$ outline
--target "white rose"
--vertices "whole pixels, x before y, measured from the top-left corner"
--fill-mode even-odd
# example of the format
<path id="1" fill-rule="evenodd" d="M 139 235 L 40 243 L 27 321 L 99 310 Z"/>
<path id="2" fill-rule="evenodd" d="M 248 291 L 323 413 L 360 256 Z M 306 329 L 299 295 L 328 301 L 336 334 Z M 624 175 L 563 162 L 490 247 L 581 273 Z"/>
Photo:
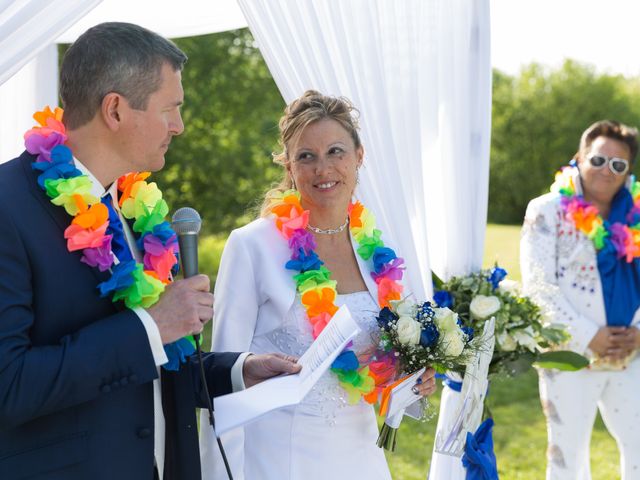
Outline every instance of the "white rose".
<path id="1" fill-rule="evenodd" d="M 414 311 L 414 305 L 406 300 L 392 300 L 390 302 L 392 310 L 400 317 L 405 316 L 413 317 Z"/>
<path id="2" fill-rule="evenodd" d="M 500 282 L 498 289 L 499 291 L 510 294 L 516 296 L 520 294 L 520 286 L 519 282 L 509 279 L 505 279 Z"/>
<path id="3" fill-rule="evenodd" d="M 470 305 L 470 311 L 474 318 L 481 320 L 486 319 L 500 310 L 501 306 L 500 301 L 496 296 L 490 296 L 479 295 L 474 297 Z"/>
<path id="4" fill-rule="evenodd" d="M 513 337 L 517 343 L 523 346 L 528 349 L 532 352 L 536 352 L 537 348 L 537 344 L 534 338 L 534 333 L 531 327 L 527 327 L 524 329 L 519 329 L 513 332 Z"/>
<path id="5" fill-rule="evenodd" d="M 416 345 L 420 342 L 421 327 L 420 323 L 408 316 L 401 316 L 396 323 L 398 341 L 404 345 Z"/>
<path id="6" fill-rule="evenodd" d="M 462 333 L 459 329 L 447 332 L 441 340 L 442 347 L 445 355 L 453 357 L 459 356 L 462 352 L 464 348 L 464 341 Z"/>
<path id="7" fill-rule="evenodd" d="M 496 339 L 501 348 L 502 351 L 514 351 L 517 347 L 517 341 L 506 332 L 502 332 L 496 335 Z"/>
<path id="8" fill-rule="evenodd" d="M 434 308 L 434 322 L 438 328 L 439 332 L 443 333 L 450 332 L 454 331 L 458 329 L 457 320 L 457 314 L 448 308 Z"/>

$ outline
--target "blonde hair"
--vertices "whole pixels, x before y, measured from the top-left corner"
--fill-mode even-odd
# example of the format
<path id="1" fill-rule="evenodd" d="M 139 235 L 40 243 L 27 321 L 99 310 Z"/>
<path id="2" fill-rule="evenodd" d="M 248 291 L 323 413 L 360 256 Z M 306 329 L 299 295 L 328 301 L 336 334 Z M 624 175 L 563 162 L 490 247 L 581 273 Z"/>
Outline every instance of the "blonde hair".
<path id="1" fill-rule="evenodd" d="M 267 216 L 269 212 L 270 200 L 279 194 L 294 187 L 292 179 L 286 167 L 289 162 L 288 146 L 297 140 L 308 125 L 321 120 L 328 119 L 337 121 L 350 135 L 357 149 L 361 146 L 358 121 L 358 111 L 346 97 L 337 97 L 327 96 L 313 90 L 307 90 L 303 95 L 285 107 L 284 113 L 279 122 L 280 137 L 279 144 L 282 150 L 278 153 L 273 153 L 273 162 L 284 167 L 283 177 L 278 185 L 267 192 L 263 201 L 260 213 L 261 218 Z"/>

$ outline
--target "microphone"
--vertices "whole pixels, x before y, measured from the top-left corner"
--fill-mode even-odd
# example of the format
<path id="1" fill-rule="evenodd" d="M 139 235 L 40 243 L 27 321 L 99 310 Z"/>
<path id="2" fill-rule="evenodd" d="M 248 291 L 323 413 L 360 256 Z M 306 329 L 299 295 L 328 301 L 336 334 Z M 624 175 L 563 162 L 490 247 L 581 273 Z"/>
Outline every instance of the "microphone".
<path id="1" fill-rule="evenodd" d="M 178 236 L 180 255 L 184 279 L 198 274 L 198 235 L 200 231 L 202 222 L 200 215 L 195 209 L 188 207 L 184 207 L 177 210 L 172 217 L 172 227 Z M 207 400 L 207 408 L 209 415 L 209 421 L 217 441 L 226 470 L 229 479 L 233 480 L 233 478 L 224 448 L 219 437 L 215 432 L 215 422 L 213 412 L 213 406 L 212 397 L 209 393 L 200 344 L 200 334 L 194 334 L 193 337 L 195 341 L 202 384 Z"/>
<path id="2" fill-rule="evenodd" d="M 195 209 L 188 207 L 184 207 L 177 210 L 172 217 L 172 227 L 178 236 L 180 255 L 183 273 L 184 278 L 189 278 L 198 274 L 198 235 L 200 231 L 202 223 L 201 217 Z"/>
<path id="3" fill-rule="evenodd" d="M 199 213 L 194 209 L 190 207 L 184 207 L 177 210 L 172 217 L 172 227 L 178 237 L 180 257 L 182 265 L 183 278 L 189 278 L 199 274 L 198 263 L 198 235 L 200 231 L 202 222 Z M 200 334 L 193 334 L 194 339 L 198 344 L 200 339 Z"/>

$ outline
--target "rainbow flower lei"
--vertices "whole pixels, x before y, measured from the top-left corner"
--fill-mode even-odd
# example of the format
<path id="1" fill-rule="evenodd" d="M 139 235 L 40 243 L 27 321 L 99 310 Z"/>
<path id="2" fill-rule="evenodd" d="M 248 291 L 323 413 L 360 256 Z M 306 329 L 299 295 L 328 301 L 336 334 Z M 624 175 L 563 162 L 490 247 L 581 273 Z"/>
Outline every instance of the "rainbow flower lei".
<path id="1" fill-rule="evenodd" d="M 167 285 L 172 281 L 172 271 L 177 265 L 178 242 L 176 234 L 164 219 L 168 212 L 168 207 L 155 183 L 146 183 L 149 172 L 130 173 L 118 179 L 119 205 L 124 217 L 133 221 L 133 231 L 138 235 L 137 244 L 144 254 L 142 263 L 130 260 L 115 264 L 115 257 L 111 247 L 112 235 L 106 233 L 110 223 L 108 209 L 98 198 L 91 194 L 92 181 L 75 167 L 71 150 L 64 144 L 67 139 L 66 130 L 62 120 L 64 110 L 57 108 L 53 111 L 48 107 L 32 116 L 39 124 L 24 134 L 26 151 L 38 157 L 32 164 L 33 169 L 40 172 L 38 183 L 54 205 L 63 207 L 73 218 L 64 233 L 69 252 L 82 251 L 82 262 L 101 271 L 112 270 L 110 279 L 98 285 L 102 298 L 112 294 L 112 302 L 122 300 L 128 308 L 142 307 L 147 308 L 156 303 Z M 177 370 L 179 363 L 195 350 L 190 341 L 184 338 L 165 346 L 170 362 L 163 367 L 172 370 Z"/>
<path id="2" fill-rule="evenodd" d="M 560 194 L 561 207 L 565 218 L 574 224 L 575 228 L 587 236 L 593 242 L 596 252 L 610 245 L 615 249 L 618 258 L 624 258 L 626 262 L 631 262 L 636 258 L 640 257 L 640 182 L 632 181 L 630 192 L 632 196 L 634 205 L 628 214 L 626 223 L 615 222 L 611 223 L 603 219 L 596 207 L 585 200 L 582 195 L 577 195 L 574 180 L 577 176 L 577 166 L 566 166 L 556 173 L 555 180 L 550 190 Z"/>
<path id="3" fill-rule="evenodd" d="M 275 219 L 275 225 L 287 241 L 292 253 L 284 268 L 300 272 L 293 277 L 312 328 L 314 340 L 320 334 L 338 309 L 334 302 L 337 294 L 335 281 L 331 279 L 331 274 L 315 252 L 316 245 L 314 236 L 307 230 L 310 211 L 302 209 L 299 192 L 291 189 L 272 198 L 269 210 Z M 381 231 L 375 228 L 375 218 L 360 202 L 350 204 L 348 211 L 350 233 L 358 244 L 357 252 L 364 261 L 372 261 L 373 270 L 371 274 L 378 287 L 378 303 L 380 308 L 389 307 L 392 300 L 400 300 L 403 288 L 400 282 L 403 275 L 403 259 L 397 257 L 393 250 L 385 246 L 381 239 Z M 376 352 L 363 365 L 352 350 L 346 348 L 332 364 L 332 370 L 337 376 L 340 384 L 347 393 L 349 403 L 354 404 L 362 398 L 369 403 L 375 403 L 381 390 L 392 381 L 395 374 L 395 358 L 393 352 Z"/>

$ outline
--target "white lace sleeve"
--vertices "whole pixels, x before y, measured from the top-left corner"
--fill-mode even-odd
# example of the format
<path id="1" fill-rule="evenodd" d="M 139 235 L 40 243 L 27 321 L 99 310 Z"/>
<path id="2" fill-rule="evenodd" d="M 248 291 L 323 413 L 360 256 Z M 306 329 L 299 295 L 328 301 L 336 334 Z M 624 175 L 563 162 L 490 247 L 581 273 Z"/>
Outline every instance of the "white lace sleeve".
<path id="1" fill-rule="evenodd" d="M 589 343 L 599 328 L 595 322 L 577 312 L 560 288 L 558 280 L 558 263 L 557 208 L 536 198 L 528 206 L 523 226 L 520 247 L 520 257 L 523 292 L 528 295 L 539 305 L 550 322 L 563 324 L 567 326 L 572 337 L 567 346 L 571 350 L 581 354 L 585 353 Z"/>

